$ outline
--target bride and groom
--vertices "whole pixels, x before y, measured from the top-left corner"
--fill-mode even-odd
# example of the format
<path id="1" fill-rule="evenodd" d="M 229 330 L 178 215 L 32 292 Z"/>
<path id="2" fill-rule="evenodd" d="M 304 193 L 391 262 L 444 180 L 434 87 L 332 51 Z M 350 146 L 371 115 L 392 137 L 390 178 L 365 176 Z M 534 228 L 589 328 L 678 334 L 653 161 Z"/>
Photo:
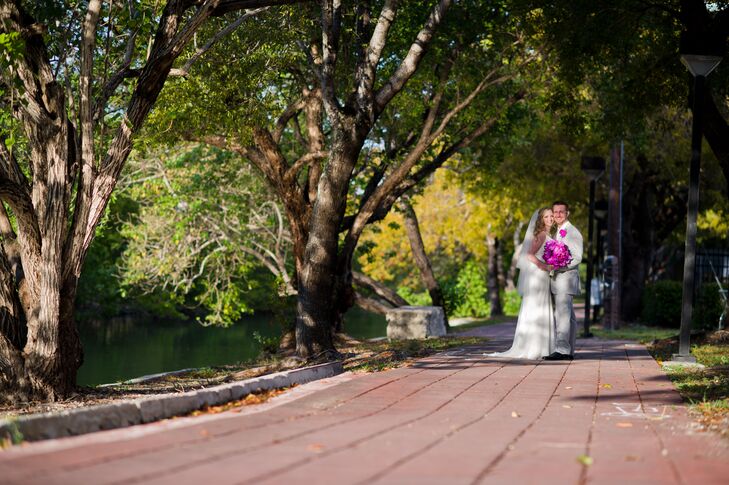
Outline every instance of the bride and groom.
<path id="1" fill-rule="evenodd" d="M 578 267 L 582 259 L 583 239 L 580 233 L 569 221 L 569 205 L 562 201 L 555 201 L 552 206 L 538 209 L 531 218 L 517 262 L 519 270 L 518 290 L 522 298 L 514 339 L 510 349 L 502 353 L 485 354 L 494 357 L 505 357 L 525 359 L 573 360 L 577 325 L 573 304 L 573 297 L 581 293 Z M 570 258 L 564 267 L 557 268 L 546 261 L 555 261 L 552 252 L 554 246 L 567 247 Z M 545 249 L 550 257 L 545 259 Z"/>

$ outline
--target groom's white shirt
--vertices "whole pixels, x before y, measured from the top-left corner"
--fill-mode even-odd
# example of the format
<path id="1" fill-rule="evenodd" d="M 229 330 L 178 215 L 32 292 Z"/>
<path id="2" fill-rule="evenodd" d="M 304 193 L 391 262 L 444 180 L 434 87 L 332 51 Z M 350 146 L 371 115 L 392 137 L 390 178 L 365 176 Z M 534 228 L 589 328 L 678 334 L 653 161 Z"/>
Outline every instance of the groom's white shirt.
<path id="1" fill-rule="evenodd" d="M 573 258 L 569 267 L 555 272 L 551 285 L 552 294 L 560 294 L 579 295 L 581 291 L 578 267 L 582 259 L 583 249 L 583 239 L 581 234 L 569 221 L 565 221 L 563 225 L 558 229 L 555 240 L 562 242 L 568 247 Z M 560 234 L 561 230 L 566 232 L 564 238 Z"/>

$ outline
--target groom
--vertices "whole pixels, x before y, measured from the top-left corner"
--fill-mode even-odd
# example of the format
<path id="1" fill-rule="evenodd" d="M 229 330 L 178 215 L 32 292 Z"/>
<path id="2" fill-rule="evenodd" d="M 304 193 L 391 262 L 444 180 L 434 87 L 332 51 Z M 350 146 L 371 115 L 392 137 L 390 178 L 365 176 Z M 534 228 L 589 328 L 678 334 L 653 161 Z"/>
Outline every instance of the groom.
<path id="1" fill-rule="evenodd" d="M 577 326 L 573 305 L 573 296 L 581 293 L 578 267 L 582 259 L 583 245 L 583 239 L 581 234 L 569 221 L 569 205 L 562 201 L 555 201 L 552 206 L 554 220 L 558 228 L 555 239 L 565 244 L 569 249 L 572 256 L 572 260 L 569 266 L 556 271 L 550 283 L 551 291 L 554 297 L 555 323 L 555 345 L 554 352 L 548 356 L 544 357 L 544 360 L 573 360 Z"/>

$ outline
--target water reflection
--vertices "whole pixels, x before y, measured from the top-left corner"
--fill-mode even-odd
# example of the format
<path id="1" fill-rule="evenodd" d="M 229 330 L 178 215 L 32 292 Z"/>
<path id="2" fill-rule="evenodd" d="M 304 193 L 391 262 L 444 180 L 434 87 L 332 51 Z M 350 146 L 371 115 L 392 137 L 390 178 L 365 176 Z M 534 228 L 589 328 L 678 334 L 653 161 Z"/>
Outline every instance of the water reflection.
<path id="1" fill-rule="evenodd" d="M 81 323 L 79 329 L 85 355 L 84 364 L 78 372 L 78 384 L 83 385 L 92 385 L 128 379 L 144 375 L 188 368 L 230 364 L 255 358 L 260 353 L 260 345 L 253 337 L 254 330 L 266 337 L 278 335 L 281 327 L 273 316 L 265 315 L 247 317 L 229 328 L 203 327 L 195 322 L 183 321 L 168 321 L 130 316 Z M 355 308 L 345 316 L 345 328 L 350 335 L 359 339 L 373 338 L 385 335 L 386 325 L 384 317 L 373 315 Z"/>

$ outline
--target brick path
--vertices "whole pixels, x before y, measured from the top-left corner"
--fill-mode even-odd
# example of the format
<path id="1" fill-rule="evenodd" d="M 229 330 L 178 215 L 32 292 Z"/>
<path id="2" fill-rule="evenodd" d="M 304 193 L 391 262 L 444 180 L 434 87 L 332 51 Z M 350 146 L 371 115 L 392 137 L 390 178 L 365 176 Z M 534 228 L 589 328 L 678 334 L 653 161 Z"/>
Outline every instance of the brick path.
<path id="1" fill-rule="evenodd" d="M 690 420 L 678 394 L 643 346 L 623 342 L 591 340 L 578 341 L 577 359 L 571 363 L 518 361 L 482 357 L 483 352 L 507 348 L 514 328 L 507 324 L 477 330 L 495 337 L 488 344 L 421 360 L 411 367 L 371 374 L 347 374 L 294 389 L 290 394 L 305 393 L 308 386 L 327 387 L 295 399 L 283 397 L 256 410 L 194 418 L 188 418 L 36 444 L 0 453 L 0 483 L 39 483 L 96 484 L 117 483 L 176 484 L 279 483 L 392 483 L 403 484 L 538 483 L 542 484 L 623 483 L 729 483 L 729 442 L 709 433 L 699 432 Z M 584 455 L 593 461 L 588 467 L 577 459 Z"/>

